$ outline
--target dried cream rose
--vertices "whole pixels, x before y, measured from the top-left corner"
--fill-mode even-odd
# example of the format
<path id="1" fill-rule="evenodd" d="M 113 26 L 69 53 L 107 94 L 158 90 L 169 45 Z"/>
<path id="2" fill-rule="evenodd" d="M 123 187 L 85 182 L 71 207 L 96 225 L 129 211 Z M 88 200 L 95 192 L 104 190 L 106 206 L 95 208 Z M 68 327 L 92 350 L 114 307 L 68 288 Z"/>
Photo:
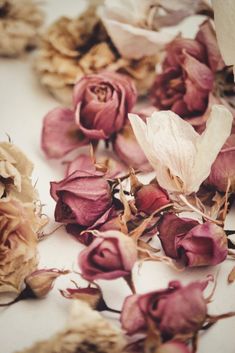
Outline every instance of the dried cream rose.
<path id="1" fill-rule="evenodd" d="M 42 12 L 37 3 L 31 0 L 0 0 L 0 55 L 7 56 L 16 56 L 22 54 L 26 50 L 31 48 L 35 46 L 37 41 L 38 31 L 39 28 L 42 24 L 44 16 Z"/>
<path id="2" fill-rule="evenodd" d="M 235 33 L 234 29 L 235 17 L 235 0 L 226 0 L 226 2 L 219 0 L 212 0 L 212 4 L 214 11 L 214 16 L 216 33 L 219 46 L 224 60 L 227 65 L 235 65 L 235 50 L 234 46 L 235 40 Z"/>
<path id="3" fill-rule="evenodd" d="M 37 256 L 37 246 L 38 240 L 37 233 L 43 224 L 40 219 L 35 213 L 32 207 L 24 207 L 18 200 L 11 200 L 7 201 L 0 201 L 0 293 L 21 293 L 25 278 L 36 269 L 38 261 Z"/>
<path id="4" fill-rule="evenodd" d="M 83 301 L 78 300 L 74 300 L 72 304 L 69 320 L 64 330 L 55 335 L 48 340 L 36 343 L 35 345 L 18 353 L 57 353 L 61 352 L 65 353 L 91 353 L 95 352 L 106 353 L 123 353 L 126 343 L 123 335 L 120 330 L 112 325 L 96 311 L 91 309 L 89 305 Z"/>
<path id="5" fill-rule="evenodd" d="M 129 114 L 129 118 L 135 135 L 147 158 L 155 170 L 157 180 L 161 187 L 165 189 L 169 192 L 188 194 L 198 191 L 201 184 L 209 175 L 212 164 L 229 135 L 231 131 L 233 116 L 223 105 L 213 105 L 211 113 L 208 119 L 205 131 L 200 135 L 196 132 L 190 124 L 171 111 L 161 111 L 153 113 L 151 117 L 146 118 L 146 125 L 139 116 L 134 114 Z"/>
<path id="6" fill-rule="evenodd" d="M 36 200 L 38 196 L 36 191 L 32 184 L 31 177 L 32 172 L 33 168 L 33 164 L 20 149 L 11 143 L 7 142 L 0 142 L 0 200 L 9 197 L 15 198 L 25 203 L 30 203 Z"/>

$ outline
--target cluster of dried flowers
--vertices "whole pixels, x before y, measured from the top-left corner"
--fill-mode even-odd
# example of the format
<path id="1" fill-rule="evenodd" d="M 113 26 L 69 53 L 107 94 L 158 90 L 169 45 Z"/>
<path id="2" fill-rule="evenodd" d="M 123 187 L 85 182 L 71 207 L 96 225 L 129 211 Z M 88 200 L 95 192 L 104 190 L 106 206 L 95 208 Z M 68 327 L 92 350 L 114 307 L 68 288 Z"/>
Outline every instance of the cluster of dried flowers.
<path id="1" fill-rule="evenodd" d="M 28 297 L 42 297 L 46 295 L 52 287 L 53 281 L 60 275 L 68 272 L 54 269 L 46 269 L 38 270 L 38 254 L 37 247 L 42 230 L 48 220 L 42 216 L 40 202 L 38 198 L 38 194 L 32 183 L 31 177 L 33 165 L 21 150 L 10 142 L 1 142 L 0 145 L 0 293 L 1 305 L 8 304 L 9 300 L 8 298 L 13 296 L 15 301 Z"/>
<path id="2" fill-rule="evenodd" d="M 38 31 L 43 22 L 44 15 L 37 3 L 32 0 L 0 0 L 0 56 L 6 56 L 15 57 L 36 46 L 38 39 L 39 34 Z"/>

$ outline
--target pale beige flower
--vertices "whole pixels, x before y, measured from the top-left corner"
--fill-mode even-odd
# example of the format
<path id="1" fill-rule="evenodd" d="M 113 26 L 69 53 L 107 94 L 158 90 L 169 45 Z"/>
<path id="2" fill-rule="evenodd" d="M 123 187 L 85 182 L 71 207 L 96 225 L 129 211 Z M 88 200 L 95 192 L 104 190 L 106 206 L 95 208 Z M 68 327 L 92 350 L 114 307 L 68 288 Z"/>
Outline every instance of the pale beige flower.
<path id="1" fill-rule="evenodd" d="M 210 172 L 212 164 L 229 135 L 231 131 L 233 116 L 223 105 L 214 105 L 208 119 L 205 131 L 200 135 L 196 132 L 190 124 L 171 111 L 163 111 L 155 112 L 147 119 L 145 124 L 141 118 L 134 114 L 129 114 L 129 118 L 136 137 L 146 156 L 156 173 L 156 177 L 161 187 L 170 192 L 184 194 L 188 195 L 198 190 L 201 184 L 208 176 Z"/>
<path id="2" fill-rule="evenodd" d="M 124 348 L 126 343 L 124 337 L 120 331 L 112 325 L 96 311 L 91 309 L 87 303 L 79 300 L 74 300 L 71 307 L 71 311 L 67 327 L 62 331 L 52 337 L 51 339 L 37 343 L 31 348 L 24 350 L 18 353 L 94 353 L 124 353 Z"/>
<path id="3" fill-rule="evenodd" d="M 38 240 L 37 233 L 42 227 L 44 223 L 36 213 L 32 206 L 24 206 L 17 200 L 0 201 L 0 202 L 0 293 L 6 293 L 10 292 L 15 293 L 20 293 L 23 288 L 25 278 L 36 269 L 38 261 L 37 254 L 37 246 Z"/>
<path id="4" fill-rule="evenodd" d="M 136 83 L 139 90 L 140 94 L 145 94 L 152 84 L 155 76 L 155 67 L 157 60 L 156 56 L 149 56 L 139 60 L 135 60 L 123 59 L 111 42 L 104 27 L 95 12 L 95 6 L 90 6 L 87 11 L 77 18 L 68 18 L 62 17 L 50 26 L 42 38 L 41 46 L 39 51 L 35 66 L 40 78 L 41 83 L 46 86 L 53 95 L 60 101 L 64 103 L 70 103 L 72 99 L 72 91 L 75 83 L 86 74 L 96 73 L 104 70 L 122 72 L 132 77 Z"/>
<path id="5" fill-rule="evenodd" d="M 0 0 L 0 55 L 7 56 L 16 56 L 22 53 L 26 50 L 35 46 L 37 41 L 38 31 L 39 28 L 42 24 L 44 18 L 43 13 L 38 6 L 37 3 L 31 0 Z"/>
<path id="6" fill-rule="evenodd" d="M 31 203 L 37 200 L 38 195 L 35 189 L 32 184 L 31 177 L 32 172 L 33 168 L 33 164 L 20 149 L 13 144 L 8 142 L 0 142 L 0 200 L 9 197 L 16 198 L 25 203 Z"/>

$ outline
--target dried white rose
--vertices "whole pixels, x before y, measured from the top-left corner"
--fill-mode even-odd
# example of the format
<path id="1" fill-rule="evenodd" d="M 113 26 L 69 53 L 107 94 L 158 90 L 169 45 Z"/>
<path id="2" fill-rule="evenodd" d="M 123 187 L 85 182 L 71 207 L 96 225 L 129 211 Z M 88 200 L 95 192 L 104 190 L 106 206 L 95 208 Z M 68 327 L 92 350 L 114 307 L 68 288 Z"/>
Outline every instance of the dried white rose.
<path id="1" fill-rule="evenodd" d="M 1 199 L 10 197 L 18 199 L 25 203 L 31 203 L 37 200 L 38 195 L 33 185 L 32 186 L 31 176 L 33 168 L 33 164 L 20 149 L 13 144 L 8 142 L 0 142 L 0 197 Z"/>
<path id="2" fill-rule="evenodd" d="M 34 47 L 37 41 L 38 31 L 39 28 L 42 24 L 44 16 L 43 13 L 38 6 L 37 3 L 30 0 L 0 0 L 0 55 L 7 56 L 16 56 L 22 53 L 29 48 Z"/>
<path id="3" fill-rule="evenodd" d="M 214 11 L 214 16 L 216 32 L 217 38 L 221 53 L 226 64 L 227 65 L 235 65 L 235 45 L 234 47 L 235 39 L 235 33 L 234 29 L 235 17 L 235 0 L 226 0 L 226 2 L 219 0 L 212 0 L 212 3 Z"/>
<path id="4" fill-rule="evenodd" d="M 31 348 L 24 350 L 18 353 L 94 353 L 124 353 L 124 348 L 126 343 L 124 337 L 121 332 L 105 319 L 96 311 L 91 309 L 91 307 L 86 303 L 76 299 L 72 304 L 69 321 L 66 328 L 61 332 L 53 336 L 51 339 L 37 343 Z"/>
<path id="5" fill-rule="evenodd" d="M 147 118 L 146 125 L 138 115 L 133 114 L 129 114 L 130 121 L 137 139 L 147 158 L 155 170 L 157 180 L 161 187 L 165 188 L 167 191 L 175 193 L 190 194 L 197 191 L 202 183 L 208 176 L 210 172 L 211 166 L 227 138 L 230 134 L 233 120 L 232 114 L 223 105 L 214 105 L 207 123 L 205 131 L 200 135 L 196 132 L 190 124 L 171 111 L 164 111 L 154 112 L 151 117 Z"/>

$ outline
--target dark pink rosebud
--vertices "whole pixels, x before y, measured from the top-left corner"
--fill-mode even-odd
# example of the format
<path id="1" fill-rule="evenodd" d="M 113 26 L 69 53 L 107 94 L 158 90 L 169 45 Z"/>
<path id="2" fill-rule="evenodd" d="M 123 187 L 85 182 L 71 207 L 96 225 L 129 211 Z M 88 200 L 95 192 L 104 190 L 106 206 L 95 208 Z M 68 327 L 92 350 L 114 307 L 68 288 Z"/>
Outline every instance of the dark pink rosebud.
<path id="1" fill-rule="evenodd" d="M 137 259 L 137 251 L 136 246 L 132 239 L 126 235 L 118 231 L 114 231 L 100 232 L 90 245 L 79 254 L 78 262 L 83 276 L 86 280 L 93 281 L 99 279 L 114 279 L 120 277 L 124 277 L 129 275 Z"/>
<path id="2" fill-rule="evenodd" d="M 228 183 L 230 183 L 230 188 L 228 189 L 232 192 L 235 192 L 235 134 L 232 134 L 227 140 L 212 166 L 210 174 L 208 178 L 205 183 L 213 186 L 220 191 L 225 192 L 228 186 Z"/>
<path id="3" fill-rule="evenodd" d="M 149 172 L 153 170 L 149 163 L 146 157 L 138 143 L 134 134 L 131 126 L 129 122 L 127 122 L 122 130 L 118 133 L 114 142 L 113 147 L 115 152 L 122 162 L 124 162 L 127 166 L 145 172 Z"/>
<path id="4" fill-rule="evenodd" d="M 227 256 L 228 251 L 226 234 L 222 228 L 211 222 L 206 222 L 202 224 L 194 220 L 185 218 L 180 218 L 173 214 L 169 213 L 164 215 L 158 226 L 159 236 L 162 245 L 166 255 L 182 262 L 186 266 L 190 267 L 215 265 L 224 261 Z"/>
<path id="5" fill-rule="evenodd" d="M 108 181 L 104 178 L 104 174 L 100 172 L 77 171 L 67 177 L 59 182 L 51 182 L 51 195 L 57 203 L 55 210 L 55 221 L 67 224 L 76 224 L 81 230 L 92 226 L 104 223 L 108 218 L 112 210 L 112 202 L 111 189 Z"/>
<path id="6" fill-rule="evenodd" d="M 192 353 L 190 349 L 188 348 L 186 344 L 180 341 L 174 340 L 167 342 L 163 344 L 157 349 L 155 353 Z"/>
<path id="7" fill-rule="evenodd" d="M 74 89 L 73 102 L 76 112 L 76 121 L 82 132 L 90 139 L 107 139 L 112 135 L 120 130 L 121 130 L 127 119 L 127 115 L 131 110 L 136 102 L 137 94 L 134 86 L 130 79 L 126 76 L 121 74 L 110 72 L 101 72 L 103 73 L 89 75 L 85 76 L 77 82 Z"/>
<path id="8" fill-rule="evenodd" d="M 62 157 L 66 154 L 74 149 L 83 145 L 88 144 L 88 139 L 84 137 L 83 133 L 79 129 L 75 122 L 74 114 L 72 110 L 65 108 L 55 108 L 46 115 L 43 122 L 43 126 L 41 138 L 41 145 L 44 152 L 48 158 L 58 158 Z"/>
<path id="9" fill-rule="evenodd" d="M 155 326 L 161 333 L 163 340 L 169 340 L 173 338 L 177 335 L 192 335 L 200 329 L 206 319 L 207 309 L 206 301 L 203 297 L 203 291 L 207 283 L 203 282 L 193 282 L 186 286 L 182 286 L 178 281 L 171 281 L 167 289 L 160 290 L 141 295 L 131 295 L 126 298 L 123 305 L 121 317 L 122 328 L 130 335 L 141 332 L 145 332 L 148 330 L 148 326 L 151 322 L 151 327 Z"/>
<path id="10" fill-rule="evenodd" d="M 135 205 L 138 210 L 143 212 L 149 215 L 156 211 L 160 208 L 170 203 L 170 202 L 169 198 L 167 194 L 157 183 L 151 182 L 151 183 L 147 185 L 143 185 L 136 191 L 134 195 L 135 197 Z"/>
<path id="11" fill-rule="evenodd" d="M 76 171 L 83 170 L 94 172 L 98 169 L 97 168 L 101 169 L 105 172 L 105 176 L 108 180 L 109 179 L 115 178 L 124 174 L 125 166 L 113 158 L 106 155 L 102 155 L 97 158 L 96 163 L 92 160 L 91 156 L 83 154 L 81 154 L 68 164 L 67 168 L 66 175 L 69 175 Z"/>

